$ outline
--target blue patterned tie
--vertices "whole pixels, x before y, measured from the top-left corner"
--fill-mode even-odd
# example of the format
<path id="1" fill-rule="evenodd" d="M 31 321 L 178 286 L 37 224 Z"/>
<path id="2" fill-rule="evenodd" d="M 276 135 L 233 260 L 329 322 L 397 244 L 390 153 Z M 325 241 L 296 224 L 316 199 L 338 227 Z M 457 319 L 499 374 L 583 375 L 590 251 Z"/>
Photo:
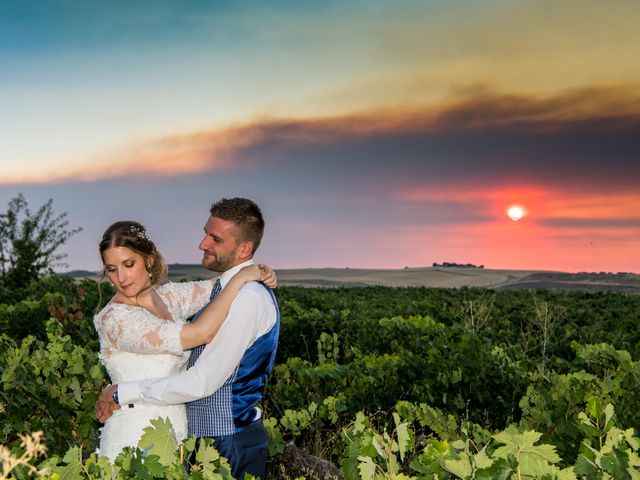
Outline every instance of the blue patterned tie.
<path id="1" fill-rule="evenodd" d="M 221 285 L 220 279 L 217 279 L 217 280 L 214 285 L 210 298 L 210 300 L 213 300 L 220 292 L 222 288 Z"/>
<path id="2" fill-rule="evenodd" d="M 219 278 L 215 283 L 213 289 L 211 293 L 210 300 L 207 305 L 203 306 L 196 314 L 191 321 L 194 321 L 207 307 L 215 298 L 219 294 L 222 289 Z M 193 366 L 200 355 L 204 349 L 205 345 L 204 344 L 196 347 L 192 349 L 190 357 L 188 363 L 189 368 Z"/>

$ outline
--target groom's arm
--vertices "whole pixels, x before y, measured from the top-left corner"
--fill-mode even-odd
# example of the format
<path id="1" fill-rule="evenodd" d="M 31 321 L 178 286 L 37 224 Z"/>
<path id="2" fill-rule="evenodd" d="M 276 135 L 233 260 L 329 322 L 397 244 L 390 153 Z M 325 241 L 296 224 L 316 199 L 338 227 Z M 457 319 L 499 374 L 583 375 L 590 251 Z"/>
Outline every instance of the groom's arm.
<path id="1" fill-rule="evenodd" d="M 125 382 L 105 387 L 96 403 L 96 418 L 103 423 L 121 406 L 138 403 L 163 405 L 184 403 L 208 396 L 219 388 L 233 372 L 247 349 L 257 338 L 256 331 L 266 315 L 258 300 L 257 295 L 248 288 L 243 288 L 238 294 L 231 306 L 228 316 L 215 337 L 204 349 L 193 367 L 172 376 L 160 378 Z M 118 397 L 118 405 L 114 402 Z"/>
<path id="2" fill-rule="evenodd" d="M 274 325 L 276 318 L 275 308 L 270 298 L 268 303 L 264 301 L 264 287 L 255 283 L 252 287 L 242 288 L 232 305 L 227 319 L 211 343 L 207 344 L 194 366 L 185 371 L 169 377 L 122 383 L 118 385 L 118 393 L 120 404 L 142 402 L 146 404 L 177 404 L 195 400 L 208 396 L 218 390 L 235 370 L 246 350 L 260 336 L 267 332 Z"/>
<path id="3" fill-rule="evenodd" d="M 102 392 L 96 404 L 96 416 L 100 422 L 105 422 L 119 406 L 138 403 L 163 405 L 184 403 L 208 396 L 219 388 L 233 372 L 247 349 L 257 337 L 254 332 L 262 315 L 254 294 L 241 290 L 233 303 L 225 321 L 215 337 L 204 349 L 195 364 L 187 370 L 168 377 L 126 382 L 106 387 Z M 118 405 L 113 399 L 118 397 Z"/>
<path id="4" fill-rule="evenodd" d="M 103 391 L 96 404 L 96 416 L 103 424 L 112 414 L 115 408 L 119 408 L 113 400 L 113 391 L 117 391 L 120 405 L 140 403 L 153 404 L 177 404 L 205 397 L 216 391 L 235 370 L 246 350 L 257 338 L 270 330 L 276 321 L 275 307 L 267 291 L 261 285 L 249 283 L 241 290 L 232 305 L 227 319 L 212 342 L 207 345 L 194 366 L 184 372 L 168 377 L 138 381 L 126 382 L 107 387 Z"/>

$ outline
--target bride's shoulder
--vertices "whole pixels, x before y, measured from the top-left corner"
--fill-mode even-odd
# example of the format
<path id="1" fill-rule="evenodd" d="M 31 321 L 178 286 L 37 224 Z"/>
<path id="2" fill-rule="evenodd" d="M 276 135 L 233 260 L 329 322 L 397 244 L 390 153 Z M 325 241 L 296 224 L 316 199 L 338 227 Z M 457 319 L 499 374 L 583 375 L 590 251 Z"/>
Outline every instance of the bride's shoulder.
<path id="1" fill-rule="evenodd" d="M 113 307 L 108 304 L 94 315 L 93 321 L 95 328 L 99 331 L 101 326 L 105 323 L 105 319 L 108 319 L 112 314 Z"/>
<path id="2" fill-rule="evenodd" d="M 163 292 L 171 291 L 174 287 L 174 282 L 168 281 L 154 287 L 153 289 L 158 293 L 165 293 Z"/>
<path id="3" fill-rule="evenodd" d="M 94 323 L 96 324 L 111 320 L 116 314 L 117 308 L 123 305 L 123 304 L 115 302 L 112 298 L 103 308 L 94 315 Z"/>
<path id="4" fill-rule="evenodd" d="M 175 291 L 176 291 L 176 287 L 174 282 L 169 282 L 169 281 L 157 286 L 153 289 L 155 293 L 159 295 L 165 302 L 169 300 L 173 296 Z"/>

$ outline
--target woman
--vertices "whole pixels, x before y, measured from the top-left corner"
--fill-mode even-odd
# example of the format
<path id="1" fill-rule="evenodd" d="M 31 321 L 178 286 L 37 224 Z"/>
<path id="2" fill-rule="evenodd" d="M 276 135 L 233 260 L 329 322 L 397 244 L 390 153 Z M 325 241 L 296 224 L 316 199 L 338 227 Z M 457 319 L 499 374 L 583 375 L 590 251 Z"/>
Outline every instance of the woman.
<path id="1" fill-rule="evenodd" d="M 104 275 L 110 280 L 116 291 L 115 295 L 95 317 L 94 322 L 100 341 L 100 358 L 110 376 L 112 383 L 171 375 L 184 369 L 189 357 L 188 349 L 208 342 L 214 337 L 227 315 L 235 295 L 245 283 L 256 280 L 263 281 L 269 286 L 275 286 L 275 276 L 268 267 L 257 265 L 243 268 L 224 288 L 193 323 L 185 323 L 186 319 L 195 314 L 209 302 L 215 279 L 196 282 L 159 284 L 166 277 L 167 267 L 161 255 L 140 223 L 132 221 L 121 221 L 113 224 L 104 233 L 99 248 L 104 267 Z M 131 408 L 124 406 L 109 418 L 101 429 L 99 453 L 113 462 L 124 446 L 135 446 L 152 419 L 164 416 L 171 421 L 178 441 L 187 437 L 187 422 L 184 405 L 150 406 L 137 404 Z"/>

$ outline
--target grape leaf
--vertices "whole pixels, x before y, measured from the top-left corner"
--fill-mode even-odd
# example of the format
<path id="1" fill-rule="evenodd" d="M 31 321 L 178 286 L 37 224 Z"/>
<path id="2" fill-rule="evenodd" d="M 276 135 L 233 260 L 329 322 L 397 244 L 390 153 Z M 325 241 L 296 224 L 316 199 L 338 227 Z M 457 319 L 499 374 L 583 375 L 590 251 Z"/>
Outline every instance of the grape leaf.
<path id="1" fill-rule="evenodd" d="M 375 475 L 375 471 L 376 467 L 371 457 L 363 457 L 358 457 L 359 463 L 358 467 L 360 474 L 362 480 L 373 480 Z"/>
<path id="2" fill-rule="evenodd" d="M 137 446 L 143 450 L 158 456 L 158 461 L 165 466 L 169 466 L 177 461 L 177 442 L 175 434 L 169 419 L 160 417 L 150 421 L 151 425 L 143 430 L 144 432 Z"/>
<path id="3" fill-rule="evenodd" d="M 81 480 L 84 478 L 82 474 L 82 464 L 80 447 L 73 447 L 67 451 L 63 459 L 66 465 L 61 467 L 57 467 L 53 469 L 53 473 L 59 475 L 60 480 Z"/>

